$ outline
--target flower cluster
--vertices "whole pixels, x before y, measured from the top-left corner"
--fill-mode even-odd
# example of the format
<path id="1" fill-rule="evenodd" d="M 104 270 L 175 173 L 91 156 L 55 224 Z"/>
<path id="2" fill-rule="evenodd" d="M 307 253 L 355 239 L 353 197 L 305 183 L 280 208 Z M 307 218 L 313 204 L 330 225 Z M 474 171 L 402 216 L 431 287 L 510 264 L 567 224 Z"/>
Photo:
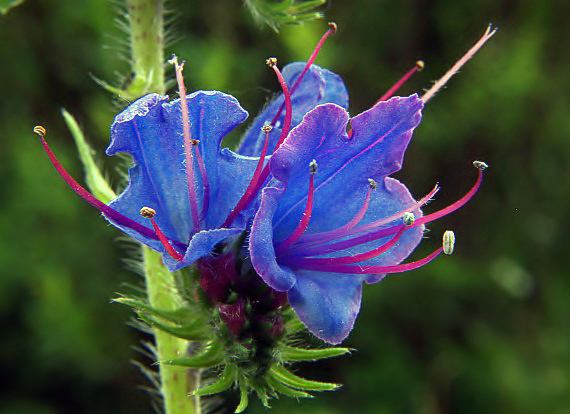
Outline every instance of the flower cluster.
<path id="1" fill-rule="evenodd" d="M 495 33 L 491 30 L 424 96 L 391 97 L 400 86 L 424 65 L 420 61 L 369 109 L 353 117 L 348 114 L 348 94 L 341 77 L 313 63 L 325 40 L 337 30 L 332 23 L 307 63 L 292 63 L 281 72 L 274 57 L 266 62 L 275 73 L 282 90 L 252 122 L 237 151 L 222 147 L 223 139 L 249 116 L 234 97 L 217 91 L 198 91 L 187 95 L 182 74 L 184 65 L 173 59 L 181 98 L 173 100 L 155 93 L 142 97 L 117 115 L 111 127 L 111 141 L 106 154 L 128 153 L 133 159 L 127 188 L 108 205 L 96 199 L 64 170 L 47 144 L 43 127 L 35 128 L 53 165 L 74 191 L 100 211 L 109 222 L 133 238 L 162 254 L 165 265 L 172 271 L 194 265 L 200 275 L 200 286 L 233 336 L 246 340 L 278 340 L 283 334 L 283 322 L 279 312 L 289 305 L 312 334 L 330 344 L 340 343 L 349 335 L 361 306 L 362 285 L 380 282 L 386 275 L 416 269 L 453 250 L 454 234 L 446 231 L 442 245 L 424 258 L 402 264 L 420 243 L 426 225 L 464 206 L 480 188 L 486 164 L 475 161 L 478 174 L 474 185 L 463 197 L 443 209 L 424 215 L 421 208 L 437 193 L 437 186 L 420 199 L 414 198 L 404 184 L 390 176 L 402 167 L 404 155 L 428 99 Z"/>

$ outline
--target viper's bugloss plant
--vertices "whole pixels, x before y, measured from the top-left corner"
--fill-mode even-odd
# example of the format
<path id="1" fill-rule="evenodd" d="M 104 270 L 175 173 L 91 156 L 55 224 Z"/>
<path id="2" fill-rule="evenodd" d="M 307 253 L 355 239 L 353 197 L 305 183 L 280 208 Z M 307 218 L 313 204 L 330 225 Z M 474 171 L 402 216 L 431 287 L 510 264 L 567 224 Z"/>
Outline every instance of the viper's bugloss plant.
<path id="1" fill-rule="evenodd" d="M 423 95 L 393 96 L 409 77 L 423 68 L 423 62 L 419 62 L 371 107 L 354 117 L 348 114 L 348 93 L 340 76 L 313 64 L 320 49 L 337 28 L 332 22 L 307 62 L 290 64 L 281 72 L 274 57 L 267 60 L 282 90 L 253 121 L 236 151 L 223 147 L 223 139 L 249 116 L 234 97 L 218 91 L 198 91 L 187 95 L 183 75 L 183 64 L 172 58 L 179 91 L 178 100 L 152 92 L 135 101 L 114 118 L 107 155 L 126 153 L 133 158 L 128 184 L 119 196 L 105 204 L 73 179 L 58 161 L 47 142 L 44 127 L 34 128 L 55 169 L 76 193 L 100 211 L 109 222 L 139 242 L 160 253 L 167 268 L 185 279 L 176 286 L 183 300 L 173 309 L 158 309 L 141 297 L 122 297 L 117 300 L 135 308 L 141 320 L 156 329 L 186 341 L 199 343 L 180 356 L 158 361 L 163 365 L 209 370 L 218 376 L 213 382 L 188 392 L 203 396 L 236 388 L 242 397 L 236 412 L 246 409 L 250 393 L 255 393 L 266 406 L 273 396 L 310 397 L 309 392 L 333 390 L 338 385 L 301 378 L 288 369 L 296 361 L 316 360 L 346 354 L 349 349 L 320 347 L 312 350 L 299 345 L 303 327 L 328 344 L 340 344 L 350 333 L 360 308 L 362 284 L 376 284 L 389 275 L 422 267 L 443 253 L 452 254 L 455 238 L 452 231 L 444 232 L 442 244 L 425 257 L 404 263 L 421 241 L 426 225 L 461 208 L 473 197 L 481 185 L 486 164 L 476 160 L 477 177 L 472 188 L 450 206 L 425 214 L 421 211 L 437 192 L 437 186 L 419 199 L 414 198 L 404 184 L 390 176 L 402 167 L 404 155 L 428 101 L 496 31 L 490 27 L 468 53 Z"/>

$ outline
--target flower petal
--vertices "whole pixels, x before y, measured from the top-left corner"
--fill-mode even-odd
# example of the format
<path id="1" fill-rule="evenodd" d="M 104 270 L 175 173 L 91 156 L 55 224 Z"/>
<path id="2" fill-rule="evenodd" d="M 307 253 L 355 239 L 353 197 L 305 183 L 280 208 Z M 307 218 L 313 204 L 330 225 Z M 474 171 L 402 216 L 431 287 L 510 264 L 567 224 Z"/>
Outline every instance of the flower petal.
<path id="1" fill-rule="evenodd" d="M 384 177 L 400 169 L 405 151 L 412 135 L 413 130 L 420 122 L 423 103 L 416 94 L 406 98 L 397 97 L 377 104 L 369 110 L 351 119 L 352 137 L 347 134 L 348 113 L 342 108 L 333 104 L 320 105 L 306 115 L 302 122 L 289 135 L 270 161 L 272 174 L 285 185 L 287 189 L 278 209 L 274 223 L 278 232 L 278 239 L 295 226 L 301 216 L 306 198 L 308 183 L 308 165 L 314 158 L 317 162 L 318 170 L 315 179 L 315 204 L 313 210 L 312 227 L 320 231 L 329 230 L 344 224 L 325 213 L 333 205 L 340 211 L 335 215 L 339 217 L 355 213 L 358 208 L 356 200 L 360 200 L 364 197 L 369 177 L 381 182 Z M 364 194 L 357 199 L 352 194 Z"/>
<path id="2" fill-rule="evenodd" d="M 269 286 L 278 291 L 287 291 L 295 284 L 295 275 L 286 268 L 280 266 L 277 262 L 276 255 L 273 244 L 273 217 L 283 192 L 281 189 L 270 187 L 263 189 L 260 206 L 252 223 L 249 246 L 252 264 L 256 271 Z"/>
<path id="3" fill-rule="evenodd" d="M 363 278 L 358 276 L 303 271 L 305 272 L 297 272 L 297 282 L 288 293 L 289 302 L 302 322 L 317 337 L 331 344 L 339 344 L 346 338 L 352 329 L 361 306 L 362 284 Z"/>
<path id="4" fill-rule="evenodd" d="M 305 114 L 319 104 L 330 102 L 348 109 L 348 93 L 340 76 L 316 65 L 312 65 L 292 95 L 293 114 L 292 119 L 292 128 L 300 123 Z M 261 132 L 261 128 L 266 122 L 270 122 L 276 114 L 284 100 L 283 95 L 279 94 L 267 105 L 255 119 L 242 140 L 238 152 L 244 155 L 259 156 L 266 136 Z M 305 62 L 295 62 L 284 67 L 283 75 L 290 89 L 305 66 Z M 269 150 L 271 154 L 281 132 L 281 126 L 285 115 L 284 110 L 270 135 Z"/>

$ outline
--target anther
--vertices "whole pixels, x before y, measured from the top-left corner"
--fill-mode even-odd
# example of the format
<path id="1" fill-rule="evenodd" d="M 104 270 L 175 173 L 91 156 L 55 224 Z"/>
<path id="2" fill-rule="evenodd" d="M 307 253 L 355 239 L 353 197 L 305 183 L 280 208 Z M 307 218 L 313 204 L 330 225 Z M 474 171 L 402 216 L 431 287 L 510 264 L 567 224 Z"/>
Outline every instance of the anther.
<path id="1" fill-rule="evenodd" d="M 266 134 L 271 132 L 273 128 L 270 124 L 266 124 L 261 128 L 262 132 L 266 133 Z"/>
<path id="2" fill-rule="evenodd" d="M 38 126 L 40 125 L 33 127 L 33 132 L 37 134 L 38 135 L 43 138 L 47 133 L 46 129 L 42 126 Z"/>
<path id="3" fill-rule="evenodd" d="M 373 190 L 376 190 L 377 188 L 377 183 L 374 179 L 370 178 L 368 180 L 370 188 Z"/>
<path id="4" fill-rule="evenodd" d="M 411 226 L 415 221 L 415 216 L 413 213 L 409 212 L 405 212 L 403 215 L 402 219 L 405 226 Z"/>
<path id="5" fill-rule="evenodd" d="M 309 168 L 310 174 L 316 174 L 316 173 L 318 169 L 318 165 L 316 161 L 316 160 L 313 159 L 309 164 Z"/>
<path id="6" fill-rule="evenodd" d="M 424 61 L 420 60 L 419 60 L 417 61 L 416 62 L 416 68 L 418 72 L 422 71 L 425 67 L 425 65 Z"/>
<path id="7" fill-rule="evenodd" d="M 156 211 L 154 209 L 145 206 L 141 208 L 140 213 L 141 216 L 148 219 L 152 219 L 156 215 Z"/>
<path id="8" fill-rule="evenodd" d="M 453 253 L 455 241 L 455 235 L 453 231 L 448 230 L 444 232 L 442 241 L 443 253 L 447 255 L 451 255 Z"/>
<path id="9" fill-rule="evenodd" d="M 338 29 L 338 27 L 336 23 L 334 22 L 329 22 L 328 25 L 328 27 L 332 30 L 333 34 L 337 34 L 336 33 Z"/>
<path id="10" fill-rule="evenodd" d="M 266 59 L 266 64 L 271 68 L 272 68 L 277 65 L 277 58 L 273 57 L 269 57 L 271 58 Z"/>
<path id="11" fill-rule="evenodd" d="M 488 167 L 488 166 L 485 162 L 481 161 L 474 161 L 473 164 L 474 167 L 482 171 L 486 170 Z"/>
<path id="12" fill-rule="evenodd" d="M 190 142 L 193 146 L 195 146 L 199 144 L 200 142 L 200 140 L 195 139 L 191 139 Z"/>

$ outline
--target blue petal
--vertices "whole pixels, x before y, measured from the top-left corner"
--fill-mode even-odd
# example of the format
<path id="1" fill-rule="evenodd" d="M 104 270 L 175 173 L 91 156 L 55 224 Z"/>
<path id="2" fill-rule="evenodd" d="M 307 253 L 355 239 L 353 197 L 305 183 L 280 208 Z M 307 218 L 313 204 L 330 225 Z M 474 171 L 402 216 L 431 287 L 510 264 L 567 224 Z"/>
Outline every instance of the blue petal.
<path id="1" fill-rule="evenodd" d="M 132 219 L 149 227 L 149 221 L 139 216 L 141 206 L 148 206 L 157 210 L 156 221 L 167 237 L 185 244 L 191 242 L 193 226 L 190 213 L 185 165 L 180 103 L 179 99 L 167 103 L 167 97 L 152 94 L 139 99 L 116 117 L 111 129 L 111 142 L 107 152 L 108 156 L 124 151 L 132 156 L 135 165 L 129 169 L 129 184 L 122 194 L 109 205 Z M 202 228 L 218 228 L 246 189 L 257 162 L 253 159 L 236 154 L 226 149 L 220 150 L 221 141 L 233 128 L 246 119 L 247 114 L 233 97 L 216 91 L 200 91 L 187 96 L 192 137 L 199 140 L 199 147 L 207 173 L 210 190 L 209 205 Z M 164 249 L 158 241 L 148 239 L 129 229 L 121 228 L 130 236 L 165 254 Z M 195 161 L 195 173 L 198 191 L 197 198 L 201 205 L 203 197 L 203 185 L 201 175 Z M 248 218 L 245 214 L 251 214 L 251 207 L 234 223 L 236 228 L 243 229 Z"/>
<path id="2" fill-rule="evenodd" d="M 329 103 L 334 103 L 348 109 L 348 93 L 342 79 L 336 74 L 313 64 L 297 88 L 292 97 L 293 112 L 292 117 L 292 128 L 300 123 L 304 115 L 318 104 Z M 244 155 L 259 156 L 263 146 L 265 135 L 261 131 L 261 127 L 267 122 L 271 121 L 284 101 L 283 95 L 279 93 L 262 111 L 255 119 L 242 140 L 238 152 Z M 290 89 L 305 66 L 305 62 L 295 62 L 284 67 L 283 75 Z M 283 111 L 270 135 L 269 153 L 273 149 L 281 132 L 280 126 L 283 122 L 285 112 Z"/>
<path id="3" fill-rule="evenodd" d="M 277 262 L 276 256 L 273 244 L 273 217 L 283 192 L 281 189 L 270 187 L 263 190 L 259 209 L 253 221 L 251 229 L 249 246 L 252 263 L 256 271 L 269 286 L 278 291 L 287 291 L 295 284 L 295 275 L 286 268 L 280 266 Z"/>
<path id="4" fill-rule="evenodd" d="M 295 286 L 288 293 L 289 302 L 302 322 L 317 337 L 331 344 L 339 344 L 346 338 L 352 329 L 356 318 L 360 309 L 362 289 L 362 277 L 350 275 L 312 272 L 299 272 Z"/>
<path id="5" fill-rule="evenodd" d="M 292 131 L 270 161 L 271 170 L 276 179 L 281 181 L 287 188 L 276 215 L 277 240 L 283 239 L 297 224 L 302 214 L 306 200 L 309 177 L 308 166 L 313 158 L 317 161 L 318 169 L 315 179 L 315 198 L 310 228 L 315 231 L 323 231 L 333 229 L 343 224 L 355 214 L 361 204 L 368 185 L 368 177 L 381 182 L 388 175 L 400 169 L 405 151 L 412 135 L 413 129 L 420 123 L 423 104 L 416 94 L 407 98 L 394 97 L 351 119 L 353 134 L 350 139 L 346 132 L 349 117 L 346 111 L 337 105 L 327 104 L 319 106 L 305 116 L 302 123 Z"/>
<path id="6" fill-rule="evenodd" d="M 193 264 L 194 262 L 202 257 L 210 255 L 216 245 L 221 242 L 231 237 L 239 235 L 244 230 L 231 228 L 233 229 L 224 229 L 204 230 L 194 234 L 182 261 L 177 261 L 168 256 L 164 256 L 164 262 L 171 272 L 180 269 Z"/>

